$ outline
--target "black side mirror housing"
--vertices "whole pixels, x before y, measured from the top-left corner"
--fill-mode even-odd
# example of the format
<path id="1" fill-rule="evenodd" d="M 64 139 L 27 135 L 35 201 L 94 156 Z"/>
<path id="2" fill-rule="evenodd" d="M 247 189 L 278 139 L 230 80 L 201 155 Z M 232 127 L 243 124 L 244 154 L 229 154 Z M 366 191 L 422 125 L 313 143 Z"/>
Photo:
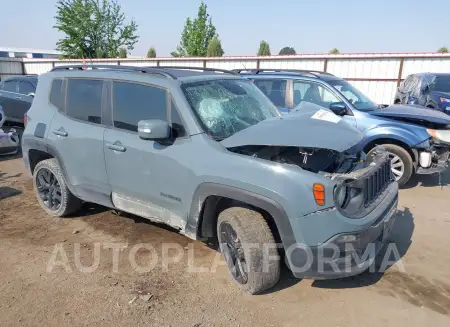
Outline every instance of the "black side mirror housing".
<path id="1" fill-rule="evenodd" d="M 329 107 L 329 109 L 339 116 L 344 116 L 348 113 L 348 109 L 346 105 L 342 102 L 338 102 L 334 103 L 331 103 Z"/>

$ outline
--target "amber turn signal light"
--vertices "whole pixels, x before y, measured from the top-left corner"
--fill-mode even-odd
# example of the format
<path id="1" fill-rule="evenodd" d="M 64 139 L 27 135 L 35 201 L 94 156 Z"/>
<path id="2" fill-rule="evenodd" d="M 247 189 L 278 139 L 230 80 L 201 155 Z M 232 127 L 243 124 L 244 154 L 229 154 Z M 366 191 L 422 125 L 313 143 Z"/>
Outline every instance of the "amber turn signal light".
<path id="1" fill-rule="evenodd" d="M 321 184 L 315 183 L 313 186 L 313 194 L 317 205 L 321 206 L 325 205 L 325 187 Z"/>

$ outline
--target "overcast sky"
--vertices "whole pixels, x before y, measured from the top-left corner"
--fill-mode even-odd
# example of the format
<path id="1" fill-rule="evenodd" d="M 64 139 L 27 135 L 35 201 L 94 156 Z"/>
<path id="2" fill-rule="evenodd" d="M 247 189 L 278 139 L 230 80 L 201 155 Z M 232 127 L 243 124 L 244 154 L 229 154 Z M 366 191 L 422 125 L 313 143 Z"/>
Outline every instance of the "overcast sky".
<path id="1" fill-rule="evenodd" d="M 297 52 L 310 53 L 326 52 L 335 47 L 342 52 L 432 52 L 445 45 L 450 47 L 450 0 L 260 0 L 205 0 L 208 10 L 217 29 L 226 55 L 255 55 L 261 39 L 269 42 L 272 54 L 277 54 L 283 46 L 293 46 Z M 200 0 L 119 0 L 123 11 L 128 18 L 134 18 L 139 25 L 138 32 L 140 38 L 132 54 L 136 56 L 144 56 L 150 46 L 155 46 L 158 56 L 168 56 L 176 47 L 179 42 L 185 19 L 196 15 Z M 14 47 L 48 49 L 55 49 L 57 40 L 61 35 L 53 28 L 55 12 L 55 0 L 0 0 L 0 21 L 2 25 L 0 36 L 0 47 Z"/>

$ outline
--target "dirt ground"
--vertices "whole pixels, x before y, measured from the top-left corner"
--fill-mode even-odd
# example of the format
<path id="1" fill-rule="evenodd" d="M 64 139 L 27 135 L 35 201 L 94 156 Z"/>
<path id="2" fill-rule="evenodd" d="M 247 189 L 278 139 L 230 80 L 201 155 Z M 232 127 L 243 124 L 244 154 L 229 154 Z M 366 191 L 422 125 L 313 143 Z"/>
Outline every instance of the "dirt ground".
<path id="1" fill-rule="evenodd" d="M 440 187 L 437 176 L 418 178 L 400 193 L 400 205 L 392 239 L 397 244 L 405 272 L 401 272 L 398 263 L 382 274 L 364 274 L 351 278 L 333 281 L 296 280 L 284 267 L 279 285 L 265 294 L 254 296 L 244 294 L 235 287 L 229 278 L 225 267 L 220 265 L 215 272 L 191 272 L 188 267 L 211 267 L 218 253 L 199 242 L 194 242 L 166 228 L 132 216 L 119 216 L 104 208 L 86 205 L 75 217 L 62 219 L 51 218 L 39 207 L 33 192 L 32 182 L 25 171 L 21 158 L 5 158 L 0 160 L 0 326 L 259 326 L 450 326 L 450 185 L 450 173 L 442 177 Z M 151 249 L 142 248 L 136 252 L 136 244 L 149 244 L 161 255 L 163 242 L 179 244 L 186 253 L 193 253 L 194 262 L 189 262 L 187 255 L 166 269 L 158 262 L 152 271 L 137 271 L 132 267 L 146 267 L 155 256 Z M 128 245 L 117 256 L 115 262 L 111 245 Z M 95 258 L 100 258 L 97 269 L 83 269 L 95 263 Z M 52 262 L 66 263 L 51 266 Z M 176 249 L 168 254 L 177 255 Z"/>

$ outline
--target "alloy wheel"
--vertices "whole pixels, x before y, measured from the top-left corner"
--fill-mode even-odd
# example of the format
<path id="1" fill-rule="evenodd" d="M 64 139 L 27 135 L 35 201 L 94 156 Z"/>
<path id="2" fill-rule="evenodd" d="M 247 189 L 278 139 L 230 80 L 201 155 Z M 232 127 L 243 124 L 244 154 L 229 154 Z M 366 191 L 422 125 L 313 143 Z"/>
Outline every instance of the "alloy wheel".
<path id="1" fill-rule="evenodd" d="M 43 168 L 37 172 L 36 177 L 36 186 L 38 195 L 46 207 L 51 210 L 55 211 L 59 209 L 61 205 L 62 195 L 61 187 L 58 180 L 54 174 L 50 170 Z"/>
<path id="2" fill-rule="evenodd" d="M 403 176 L 405 169 L 405 167 L 403 162 L 399 156 L 393 153 L 389 153 L 389 157 L 391 161 L 391 170 L 394 176 L 396 181 L 401 180 L 399 179 Z"/>
<path id="3" fill-rule="evenodd" d="M 228 267 L 234 279 L 240 284 L 246 284 L 248 280 L 248 269 L 244 254 L 244 249 L 234 229 L 229 223 L 223 222 L 220 226 L 220 236 L 219 234 L 220 247 L 223 254 Z"/>

